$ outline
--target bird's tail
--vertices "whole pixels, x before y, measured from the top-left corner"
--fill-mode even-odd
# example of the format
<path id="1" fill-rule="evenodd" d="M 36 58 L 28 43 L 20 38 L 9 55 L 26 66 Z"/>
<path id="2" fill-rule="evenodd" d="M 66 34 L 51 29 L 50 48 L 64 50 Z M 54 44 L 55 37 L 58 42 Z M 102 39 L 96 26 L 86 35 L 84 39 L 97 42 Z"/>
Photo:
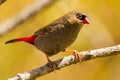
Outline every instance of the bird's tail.
<path id="1" fill-rule="evenodd" d="M 36 37 L 37 36 L 33 35 L 28 37 L 23 38 L 19 38 L 10 40 L 6 42 L 5 43 L 5 44 L 17 42 L 22 41 L 27 42 L 33 44 Z"/>

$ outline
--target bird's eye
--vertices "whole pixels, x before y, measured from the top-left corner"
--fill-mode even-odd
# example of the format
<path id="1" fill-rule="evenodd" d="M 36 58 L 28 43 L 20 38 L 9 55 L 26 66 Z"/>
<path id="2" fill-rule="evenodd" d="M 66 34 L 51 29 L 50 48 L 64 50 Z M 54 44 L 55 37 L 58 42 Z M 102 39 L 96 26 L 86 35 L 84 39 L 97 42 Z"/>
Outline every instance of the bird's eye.
<path id="1" fill-rule="evenodd" d="M 76 15 L 78 19 L 82 20 L 83 19 L 83 15 L 81 13 L 77 13 Z"/>

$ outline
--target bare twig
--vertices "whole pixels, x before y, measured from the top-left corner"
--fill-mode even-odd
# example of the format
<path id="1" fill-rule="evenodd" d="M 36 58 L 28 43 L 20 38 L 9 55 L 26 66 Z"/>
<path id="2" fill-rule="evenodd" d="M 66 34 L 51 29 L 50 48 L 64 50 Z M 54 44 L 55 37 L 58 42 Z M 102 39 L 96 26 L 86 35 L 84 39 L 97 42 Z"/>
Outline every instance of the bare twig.
<path id="1" fill-rule="evenodd" d="M 104 57 L 114 55 L 120 54 L 120 45 L 115 45 L 117 46 L 108 47 L 99 49 L 86 51 L 80 52 L 79 51 L 79 55 L 81 55 L 81 60 L 82 62 L 88 60 L 94 59 L 100 57 Z M 23 74 L 20 73 L 16 76 L 12 78 L 8 79 L 9 80 L 34 80 L 38 77 L 42 76 L 51 72 L 54 71 L 49 65 L 48 63 L 44 65 L 31 71 L 23 73 Z M 53 62 L 55 63 L 54 66 L 56 70 L 59 70 L 61 68 L 71 65 L 71 64 L 79 62 L 79 60 L 76 60 L 75 56 L 74 55 L 70 55 L 70 56 L 65 57 L 61 59 L 59 59 Z"/>
<path id="2" fill-rule="evenodd" d="M 0 0 L 0 5 L 1 5 L 8 0 Z"/>
<path id="3" fill-rule="evenodd" d="M 24 9 L 18 14 L 9 19 L 2 23 L 0 23 L 0 36 L 1 36 L 14 28 L 18 25 L 22 23 L 26 20 L 34 15 L 41 10 L 47 6 L 52 4 L 52 3 L 56 1 L 54 0 L 36 0 L 36 2 L 31 5 L 28 6 Z"/>

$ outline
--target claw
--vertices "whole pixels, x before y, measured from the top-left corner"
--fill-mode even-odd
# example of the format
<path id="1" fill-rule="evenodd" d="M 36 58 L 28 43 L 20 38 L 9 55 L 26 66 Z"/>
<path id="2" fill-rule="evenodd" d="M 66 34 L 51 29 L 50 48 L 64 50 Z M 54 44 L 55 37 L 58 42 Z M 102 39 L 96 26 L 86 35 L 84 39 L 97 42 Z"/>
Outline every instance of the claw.
<path id="1" fill-rule="evenodd" d="M 81 61 L 81 56 L 78 51 L 74 50 L 64 50 L 64 52 L 70 52 L 75 56 L 75 60 L 79 60 L 80 63 Z"/>
<path id="2" fill-rule="evenodd" d="M 55 71 L 56 70 L 55 68 L 57 64 L 56 64 L 52 61 L 50 60 L 47 54 L 46 55 L 47 59 L 50 67 Z M 57 72 L 55 72 L 55 73 L 56 73 Z"/>

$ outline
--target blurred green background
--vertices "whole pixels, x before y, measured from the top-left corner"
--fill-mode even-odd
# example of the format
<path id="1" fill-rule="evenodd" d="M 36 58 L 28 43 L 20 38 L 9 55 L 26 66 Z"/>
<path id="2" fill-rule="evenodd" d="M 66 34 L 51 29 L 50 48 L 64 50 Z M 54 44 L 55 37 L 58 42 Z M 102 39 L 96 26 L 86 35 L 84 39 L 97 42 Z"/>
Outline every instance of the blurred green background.
<path id="1" fill-rule="evenodd" d="M 36 15 L 14 29 L 8 33 L 0 37 L 0 80 L 5 80 L 11 77 L 15 77 L 17 73 L 23 73 L 27 71 L 29 71 L 43 65 L 47 62 L 45 55 L 40 51 L 35 48 L 35 47 L 27 43 L 21 42 L 13 44 L 5 45 L 5 41 L 15 38 L 28 36 L 32 34 L 41 27 L 47 24 L 66 13 L 67 12 L 74 10 L 78 10 L 86 14 L 89 18 L 91 22 L 92 23 L 88 25 L 84 25 L 76 41 L 67 49 L 75 49 L 79 51 L 83 51 L 93 49 L 105 47 L 114 45 L 119 44 L 120 40 L 120 0 L 57 0 L 53 5 L 46 8 Z M 56 74 L 53 72 L 47 75 L 41 77 L 36 80 L 90 80 L 120 80 L 120 55 L 116 55 L 116 56 L 105 57 L 87 61 L 82 63 L 80 64 L 82 65 L 76 64 L 72 65 L 56 71 Z M 0 6 L 0 23 L 6 20 L 20 12 L 23 9 L 28 5 L 32 4 L 34 2 L 38 0 L 7 0 L 4 4 Z M 55 60 L 61 58 L 70 54 L 71 53 L 65 53 L 61 52 L 61 53 L 51 57 L 52 60 Z"/>

